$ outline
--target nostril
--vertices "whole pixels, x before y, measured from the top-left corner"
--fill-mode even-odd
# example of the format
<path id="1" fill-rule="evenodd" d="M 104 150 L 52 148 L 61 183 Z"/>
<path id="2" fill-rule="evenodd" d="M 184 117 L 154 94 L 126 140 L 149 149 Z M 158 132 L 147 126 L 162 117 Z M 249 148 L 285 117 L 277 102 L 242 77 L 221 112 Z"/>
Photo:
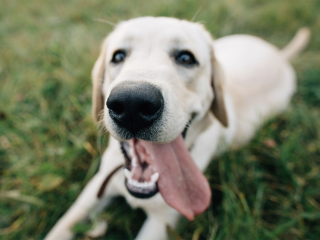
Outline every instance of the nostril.
<path id="1" fill-rule="evenodd" d="M 121 103 L 120 101 L 114 101 L 110 100 L 112 101 L 107 101 L 107 107 L 114 113 L 112 114 L 121 115 L 125 112 L 125 109 Z"/>
<path id="2" fill-rule="evenodd" d="M 158 108 L 154 106 L 155 105 L 149 102 L 144 102 L 146 103 L 141 104 L 138 111 L 139 111 L 140 114 L 146 116 L 146 117 L 150 117 L 154 115 L 159 109 Z"/>
<path id="3" fill-rule="evenodd" d="M 124 113 L 125 110 L 121 103 L 117 102 L 113 103 L 110 109 L 116 114 L 121 115 L 123 113 Z"/>
<path id="4" fill-rule="evenodd" d="M 140 102 L 139 106 L 137 110 L 140 116 L 141 117 L 147 121 L 152 121 L 155 119 L 157 119 L 160 114 L 163 107 L 163 99 L 161 98 L 152 98 L 145 101 Z"/>

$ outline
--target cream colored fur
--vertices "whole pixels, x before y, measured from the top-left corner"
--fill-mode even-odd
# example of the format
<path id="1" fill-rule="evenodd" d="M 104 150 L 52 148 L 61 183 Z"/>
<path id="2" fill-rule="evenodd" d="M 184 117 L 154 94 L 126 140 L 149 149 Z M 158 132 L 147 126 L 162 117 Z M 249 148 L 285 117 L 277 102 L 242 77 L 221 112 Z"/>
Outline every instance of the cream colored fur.
<path id="1" fill-rule="evenodd" d="M 292 42 L 282 51 L 259 38 L 246 35 L 234 35 L 221 38 L 214 41 L 202 25 L 170 18 L 160 18 L 144 17 L 120 23 L 104 42 L 100 55 L 93 69 L 93 116 L 96 121 L 102 121 L 110 132 L 109 146 L 103 155 L 99 171 L 88 184 L 75 202 L 47 235 L 46 240 L 58 240 L 71 239 L 73 235 L 71 230 L 74 224 L 99 214 L 115 196 L 122 195 L 133 208 L 140 207 L 146 212 L 147 218 L 136 239 L 141 240 L 155 240 L 166 239 L 166 224 L 175 227 L 180 217 L 179 213 L 167 205 L 159 193 L 149 199 L 139 199 L 131 196 L 125 188 L 123 171 L 119 170 L 112 178 L 101 199 L 97 199 L 97 193 L 102 183 L 111 171 L 124 162 L 118 141 L 123 139 L 117 135 L 117 127 L 104 109 L 105 103 L 112 89 L 123 81 L 147 81 L 161 89 L 166 105 L 163 114 L 164 118 L 154 141 L 159 143 L 170 142 L 180 134 L 188 122 L 192 113 L 197 114 L 189 129 L 185 141 L 197 166 L 204 171 L 213 158 L 229 147 L 238 147 L 247 143 L 265 120 L 286 109 L 296 88 L 295 73 L 288 60 L 298 53 L 307 44 L 309 37 L 309 31 L 305 29 L 299 32 Z M 170 54 L 173 48 L 191 50 L 199 62 L 199 66 L 187 69 L 176 64 Z M 115 66 L 109 63 L 114 51 L 121 48 L 130 49 L 127 57 L 123 64 Z M 106 229 L 102 223 L 91 234 L 98 235 Z"/>

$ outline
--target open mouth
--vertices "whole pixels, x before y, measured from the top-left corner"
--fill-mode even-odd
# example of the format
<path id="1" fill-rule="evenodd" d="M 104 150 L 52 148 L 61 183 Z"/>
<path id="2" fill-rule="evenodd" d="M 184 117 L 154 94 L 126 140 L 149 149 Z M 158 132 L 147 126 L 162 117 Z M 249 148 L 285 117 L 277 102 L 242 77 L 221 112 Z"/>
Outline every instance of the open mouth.
<path id="1" fill-rule="evenodd" d="M 121 148 L 123 153 L 125 157 L 126 162 L 124 170 L 125 178 L 125 184 L 130 194 L 138 198 L 149 198 L 155 195 L 158 191 L 157 182 L 159 178 L 159 174 L 156 170 L 153 163 L 151 158 L 147 151 L 140 143 L 141 140 L 137 139 L 133 139 L 121 143 Z"/>
<path id="2" fill-rule="evenodd" d="M 131 139 L 133 140 L 123 141 L 120 143 L 122 152 L 124 154 L 126 163 L 124 169 L 125 181 L 125 185 L 130 194 L 138 198 L 146 199 L 151 197 L 155 195 L 159 191 L 158 187 L 157 182 L 159 178 L 159 174 L 154 166 L 151 156 L 147 149 L 139 142 L 143 141 L 139 139 Z M 181 134 L 184 140 L 185 139 L 188 128 L 192 120 L 190 120 Z"/>
<path id="3" fill-rule="evenodd" d="M 125 158 L 125 167 L 124 171 L 125 177 L 125 185 L 130 194 L 138 198 L 149 198 L 153 196 L 159 191 L 167 204 L 174 208 L 190 220 L 193 220 L 194 216 L 203 212 L 209 205 L 211 197 L 211 191 L 207 180 L 198 168 L 192 158 L 185 144 L 184 139 L 187 130 L 187 126 L 184 131 L 175 139 L 172 142 L 163 144 L 155 143 L 139 139 L 133 139 L 121 142 L 121 148 Z"/>

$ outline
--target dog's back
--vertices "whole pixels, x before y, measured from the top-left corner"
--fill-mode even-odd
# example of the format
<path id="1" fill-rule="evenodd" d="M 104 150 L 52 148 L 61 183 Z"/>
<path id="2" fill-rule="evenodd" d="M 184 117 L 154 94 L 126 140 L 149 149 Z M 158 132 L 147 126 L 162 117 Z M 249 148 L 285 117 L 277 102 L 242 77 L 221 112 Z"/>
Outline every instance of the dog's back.
<path id="1" fill-rule="evenodd" d="M 288 61 L 298 54 L 307 45 L 310 35 L 309 29 L 303 28 L 298 31 L 296 35 L 288 45 L 282 51 L 269 43 L 257 37 L 246 35 L 234 35 L 225 37 L 218 39 L 214 42 L 215 54 L 222 67 L 225 77 L 225 90 L 228 95 L 231 96 L 236 114 L 236 130 L 234 139 L 232 144 L 236 146 L 240 146 L 248 142 L 253 136 L 256 130 L 264 121 L 273 116 L 286 109 L 296 89 L 296 81 L 295 72 Z"/>

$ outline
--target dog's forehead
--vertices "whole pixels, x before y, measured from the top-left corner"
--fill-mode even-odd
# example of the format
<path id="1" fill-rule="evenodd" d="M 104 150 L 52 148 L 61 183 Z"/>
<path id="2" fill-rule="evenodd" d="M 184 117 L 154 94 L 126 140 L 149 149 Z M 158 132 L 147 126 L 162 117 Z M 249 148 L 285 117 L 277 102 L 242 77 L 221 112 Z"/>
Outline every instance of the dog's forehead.
<path id="1" fill-rule="evenodd" d="M 142 17 L 123 22 L 119 24 L 110 36 L 109 43 L 110 48 L 119 48 L 128 46 L 133 47 L 146 47 L 146 44 L 158 45 L 159 47 L 174 48 L 184 48 L 197 51 L 207 47 L 211 42 L 211 38 L 203 26 L 199 24 L 173 18 L 159 17 Z"/>

